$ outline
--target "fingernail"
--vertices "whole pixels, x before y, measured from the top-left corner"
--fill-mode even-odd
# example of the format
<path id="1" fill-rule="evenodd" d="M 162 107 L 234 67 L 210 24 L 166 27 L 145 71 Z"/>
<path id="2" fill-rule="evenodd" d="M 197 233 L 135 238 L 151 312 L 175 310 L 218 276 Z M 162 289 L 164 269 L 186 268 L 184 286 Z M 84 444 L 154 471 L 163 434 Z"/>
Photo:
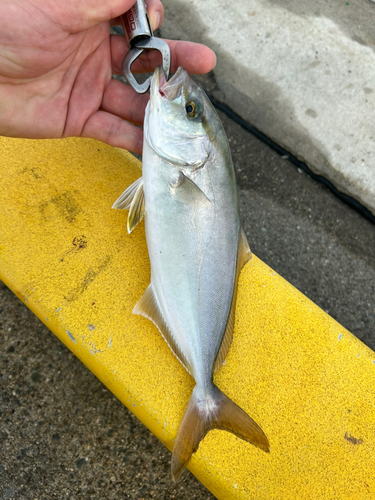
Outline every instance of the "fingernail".
<path id="1" fill-rule="evenodd" d="M 159 26 L 160 20 L 160 14 L 157 10 L 156 12 L 154 12 L 150 20 L 152 30 L 156 30 Z"/>
<path id="2" fill-rule="evenodd" d="M 214 65 L 212 69 L 214 69 L 216 67 L 217 61 L 217 57 L 215 52 L 213 51 L 212 51 L 215 58 L 215 60 Z"/>

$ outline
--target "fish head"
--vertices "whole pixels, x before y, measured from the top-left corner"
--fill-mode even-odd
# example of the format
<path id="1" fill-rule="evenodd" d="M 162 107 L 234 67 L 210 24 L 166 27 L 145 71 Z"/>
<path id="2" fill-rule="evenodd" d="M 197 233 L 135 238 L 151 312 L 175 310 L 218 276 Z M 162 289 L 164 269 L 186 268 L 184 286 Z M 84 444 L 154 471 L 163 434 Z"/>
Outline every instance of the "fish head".
<path id="1" fill-rule="evenodd" d="M 144 136 L 149 145 L 158 156 L 180 168 L 200 168 L 205 164 L 213 150 L 213 146 L 216 140 L 217 134 L 222 128 L 221 122 L 208 98 L 203 90 L 181 66 L 168 82 L 162 67 L 158 67 L 155 71 L 152 80 L 150 92 L 150 99 L 146 111 L 144 126 Z"/>

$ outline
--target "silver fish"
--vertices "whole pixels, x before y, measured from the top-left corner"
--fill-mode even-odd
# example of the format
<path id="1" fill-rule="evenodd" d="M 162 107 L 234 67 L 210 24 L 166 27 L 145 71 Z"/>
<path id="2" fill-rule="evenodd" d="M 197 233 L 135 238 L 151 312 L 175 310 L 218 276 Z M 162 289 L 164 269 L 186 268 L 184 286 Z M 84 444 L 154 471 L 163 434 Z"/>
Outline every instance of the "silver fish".
<path id="1" fill-rule="evenodd" d="M 228 142 L 219 117 L 204 92 L 181 67 L 168 82 L 160 66 L 155 71 L 152 79 L 150 100 L 145 113 L 142 177 L 130 186 L 115 203 L 113 208 L 129 209 L 128 228 L 129 234 L 145 214 L 146 237 L 151 266 L 151 282 L 132 312 L 145 316 L 155 324 L 173 352 L 196 382 L 175 441 L 172 458 L 172 477 L 177 480 L 208 431 L 215 428 L 229 431 L 265 451 L 269 451 L 269 443 L 261 428 L 213 383 L 213 372 L 220 368 L 227 355 L 232 340 L 238 277 L 241 269 L 251 259 L 251 252 L 240 224 L 236 184 Z"/>

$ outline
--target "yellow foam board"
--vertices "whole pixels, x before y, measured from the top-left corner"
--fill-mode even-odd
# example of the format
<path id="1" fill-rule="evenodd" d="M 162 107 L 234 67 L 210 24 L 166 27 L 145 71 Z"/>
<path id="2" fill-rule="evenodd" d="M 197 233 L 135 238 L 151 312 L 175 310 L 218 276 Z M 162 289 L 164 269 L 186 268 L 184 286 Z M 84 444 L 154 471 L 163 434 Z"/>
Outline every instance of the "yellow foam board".
<path id="1" fill-rule="evenodd" d="M 0 138 L 0 277 L 14 292 L 170 450 L 193 386 L 193 381 L 176 359 L 152 323 L 130 312 L 149 283 L 150 269 L 142 222 L 130 236 L 126 230 L 127 212 L 111 210 L 112 204 L 126 187 L 140 176 L 140 163 L 128 153 L 92 140 L 74 139 L 36 141 Z M 294 500 L 299 499 L 375 499 L 375 354 L 259 259 L 254 257 L 241 273 L 234 340 L 225 364 L 215 376 L 216 384 L 261 425 L 270 440 L 271 452 L 267 454 L 223 431 L 212 431 L 203 442 L 188 468 L 220 499 Z"/>

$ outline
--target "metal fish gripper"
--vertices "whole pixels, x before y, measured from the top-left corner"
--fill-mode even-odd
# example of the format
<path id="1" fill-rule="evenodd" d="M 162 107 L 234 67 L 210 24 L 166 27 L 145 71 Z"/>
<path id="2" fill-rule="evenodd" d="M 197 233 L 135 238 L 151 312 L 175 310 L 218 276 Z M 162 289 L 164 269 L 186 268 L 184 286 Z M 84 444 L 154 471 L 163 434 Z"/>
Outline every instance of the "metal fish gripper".
<path id="1" fill-rule="evenodd" d="M 127 39 L 129 47 L 129 51 L 126 55 L 122 63 L 121 69 L 124 76 L 127 81 L 133 88 L 137 92 L 141 94 L 147 92 L 151 83 L 151 76 L 143 83 L 138 83 L 131 71 L 131 67 L 134 61 L 141 55 L 144 50 L 158 50 L 162 56 L 162 65 L 168 80 L 170 69 L 170 50 L 168 44 L 163 40 L 154 36 L 149 20 L 144 0 L 137 0 L 130 10 L 121 16 L 121 20 L 125 35 Z"/>

